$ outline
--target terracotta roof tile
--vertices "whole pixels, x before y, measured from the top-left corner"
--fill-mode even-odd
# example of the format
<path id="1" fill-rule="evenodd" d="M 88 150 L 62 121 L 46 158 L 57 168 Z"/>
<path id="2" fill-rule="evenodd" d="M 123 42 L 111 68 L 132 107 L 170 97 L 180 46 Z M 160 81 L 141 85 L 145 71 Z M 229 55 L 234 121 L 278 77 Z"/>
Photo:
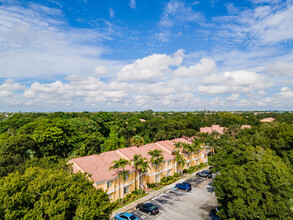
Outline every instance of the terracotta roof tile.
<path id="1" fill-rule="evenodd" d="M 250 128 L 252 127 L 249 125 L 243 125 L 242 124 L 241 129 Z"/>
<path id="2" fill-rule="evenodd" d="M 106 163 L 97 155 L 93 155 L 89 156 L 72 159 L 73 163 L 74 162 L 85 172 L 92 175 L 91 178 L 92 178 L 94 182 L 99 182 L 101 181 L 115 178 L 117 175 L 117 173 L 113 170 L 109 171 L 110 166 Z"/>

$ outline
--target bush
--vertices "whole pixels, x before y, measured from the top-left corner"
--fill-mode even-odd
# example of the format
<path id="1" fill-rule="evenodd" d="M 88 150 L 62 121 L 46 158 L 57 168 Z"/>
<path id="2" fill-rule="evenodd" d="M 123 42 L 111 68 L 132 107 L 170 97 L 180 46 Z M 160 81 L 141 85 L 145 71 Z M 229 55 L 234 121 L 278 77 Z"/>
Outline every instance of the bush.
<path id="1" fill-rule="evenodd" d="M 147 183 L 148 188 L 152 188 L 156 187 L 156 183 Z"/>
<path id="2" fill-rule="evenodd" d="M 163 177 L 161 180 L 161 183 L 165 183 L 169 181 L 167 177 Z"/>
<path id="3" fill-rule="evenodd" d="M 178 178 L 179 177 L 179 173 L 175 173 L 173 176 L 173 177 Z"/>

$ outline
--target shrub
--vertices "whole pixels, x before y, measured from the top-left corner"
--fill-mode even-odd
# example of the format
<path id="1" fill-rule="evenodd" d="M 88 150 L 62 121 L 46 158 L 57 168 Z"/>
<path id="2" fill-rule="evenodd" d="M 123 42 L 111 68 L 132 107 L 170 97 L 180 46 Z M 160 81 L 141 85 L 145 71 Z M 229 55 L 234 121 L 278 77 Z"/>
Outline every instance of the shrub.
<path id="1" fill-rule="evenodd" d="M 168 177 L 164 177 L 161 179 L 161 183 L 165 183 L 169 181 Z"/>
<path id="2" fill-rule="evenodd" d="M 152 188 L 156 187 L 156 183 L 147 183 L 148 188 Z"/>
<path id="3" fill-rule="evenodd" d="M 173 176 L 173 177 L 178 178 L 179 174 L 180 173 L 175 173 Z"/>

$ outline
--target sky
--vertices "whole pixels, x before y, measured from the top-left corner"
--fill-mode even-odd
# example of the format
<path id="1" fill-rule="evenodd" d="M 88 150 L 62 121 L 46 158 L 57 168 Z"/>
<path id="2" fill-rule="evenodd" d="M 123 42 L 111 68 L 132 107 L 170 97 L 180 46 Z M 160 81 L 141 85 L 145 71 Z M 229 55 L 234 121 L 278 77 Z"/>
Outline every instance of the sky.
<path id="1" fill-rule="evenodd" d="M 139 111 L 149 109 L 156 111 L 196 111 L 200 110 L 231 111 L 293 110 L 293 0 L 191 0 L 36 0 L 0 0 L 0 112 L 12 112 L 91 111 Z"/>

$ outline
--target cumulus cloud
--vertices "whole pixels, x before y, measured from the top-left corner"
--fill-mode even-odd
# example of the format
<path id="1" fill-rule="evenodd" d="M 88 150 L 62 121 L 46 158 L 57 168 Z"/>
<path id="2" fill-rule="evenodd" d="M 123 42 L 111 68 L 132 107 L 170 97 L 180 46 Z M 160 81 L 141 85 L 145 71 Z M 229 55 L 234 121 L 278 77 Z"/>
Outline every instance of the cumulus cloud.
<path id="1" fill-rule="evenodd" d="M 184 52 L 183 50 L 179 50 L 172 55 L 160 54 L 153 54 L 144 58 L 136 60 L 134 63 L 126 65 L 118 72 L 117 77 L 118 81 L 132 81 L 151 82 L 158 78 L 163 76 L 166 72 L 170 71 L 169 66 L 177 66 L 181 64 L 183 59 Z"/>
<path id="2" fill-rule="evenodd" d="M 17 83 L 10 79 L 9 79 L 4 82 L 4 83 L 0 85 L 0 97 L 9 97 L 13 95 L 15 91 L 21 90 L 24 87 L 22 86 L 18 83 Z"/>
<path id="3" fill-rule="evenodd" d="M 226 100 L 232 101 L 236 101 L 235 100 L 239 99 L 240 95 L 241 94 L 232 94 L 232 95 L 226 98 Z"/>
<path id="4" fill-rule="evenodd" d="M 265 68 L 265 71 L 271 75 L 282 75 L 293 76 L 293 63 L 287 62 L 277 62 L 277 63 L 269 65 Z"/>
<path id="5" fill-rule="evenodd" d="M 215 74 L 208 76 L 204 78 L 203 85 L 199 86 L 198 91 L 204 94 L 211 94 L 232 93 L 250 93 L 260 89 L 264 89 L 272 86 L 272 82 L 267 81 L 267 79 L 263 76 L 254 72 L 245 71 L 243 70 L 239 70 L 241 71 L 225 72 L 222 74 Z"/>
<path id="6" fill-rule="evenodd" d="M 108 73 L 108 68 L 104 65 L 100 65 L 96 67 L 95 66 L 95 70 L 94 68 L 93 74 L 99 76 L 99 75 L 103 75 L 107 73 Z"/>
<path id="7" fill-rule="evenodd" d="M 198 64 L 192 65 L 188 67 L 184 66 L 181 66 L 173 72 L 176 77 L 192 77 L 202 75 L 206 75 L 217 72 L 216 71 L 216 64 L 212 59 L 206 58 L 202 58 Z"/>

